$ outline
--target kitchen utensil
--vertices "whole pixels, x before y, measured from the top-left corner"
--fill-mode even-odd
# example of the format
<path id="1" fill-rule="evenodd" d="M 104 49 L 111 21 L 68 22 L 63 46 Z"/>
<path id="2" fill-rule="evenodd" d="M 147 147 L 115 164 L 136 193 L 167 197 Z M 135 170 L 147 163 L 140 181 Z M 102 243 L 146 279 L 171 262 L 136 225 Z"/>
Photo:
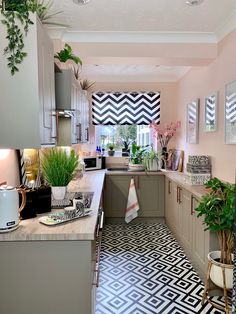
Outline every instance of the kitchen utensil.
<path id="1" fill-rule="evenodd" d="M 14 230 L 18 227 L 19 223 L 19 214 L 20 212 L 24 207 L 26 203 L 26 194 L 24 190 L 20 188 L 16 188 L 4 185 L 1 185 L 0 188 L 0 232 L 6 232 Z M 22 195 L 22 199 L 21 204 L 19 209 L 19 193 L 23 194 Z"/>

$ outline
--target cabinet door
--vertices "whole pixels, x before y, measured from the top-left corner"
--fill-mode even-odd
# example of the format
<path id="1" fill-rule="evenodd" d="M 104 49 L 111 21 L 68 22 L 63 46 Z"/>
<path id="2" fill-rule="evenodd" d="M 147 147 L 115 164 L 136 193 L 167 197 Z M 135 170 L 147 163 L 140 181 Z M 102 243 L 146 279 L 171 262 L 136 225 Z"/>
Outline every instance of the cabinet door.
<path id="1" fill-rule="evenodd" d="M 203 218 L 201 217 L 197 217 L 197 213 L 193 210 L 196 208 L 198 204 L 198 200 L 193 196 L 192 197 L 192 256 L 194 265 L 203 273 L 205 274 L 207 267 L 207 254 L 209 253 L 210 233 L 209 231 L 204 231 L 205 227 L 203 223 Z"/>
<path id="2" fill-rule="evenodd" d="M 180 230 L 179 225 L 179 215 L 180 211 L 179 196 L 179 187 L 176 183 L 172 181 L 173 186 L 172 191 L 173 191 L 172 204 L 172 230 L 171 230 L 179 240 L 179 234 Z"/>
<path id="3" fill-rule="evenodd" d="M 166 223 L 171 230 L 172 230 L 173 224 L 173 219 L 172 221 L 173 215 L 172 216 L 173 209 L 173 181 L 172 181 L 166 177 L 165 178 L 165 217 Z"/>
<path id="4" fill-rule="evenodd" d="M 119 176 L 114 176 L 110 175 L 112 176 L 106 176 L 105 183 L 105 216 L 108 217 L 124 217 L 125 210 L 127 205 L 128 194 L 130 182 L 132 176 L 125 176 L 127 175 Z"/>
<path id="5" fill-rule="evenodd" d="M 183 247 L 185 251 L 189 256 L 191 252 L 192 231 L 191 224 L 192 220 L 191 213 L 191 193 L 186 190 L 179 187 L 179 220 L 180 240 Z"/>
<path id="6" fill-rule="evenodd" d="M 55 118 L 55 114 L 53 114 L 55 110 L 55 94 L 54 71 L 54 64 L 53 45 L 49 38 L 45 34 L 45 32 L 42 25 L 40 23 L 37 30 L 38 42 L 38 60 L 39 68 L 38 72 L 39 80 L 39 100 L 40 112 L 41 144 L 55 144 L 56 140 L 55 124 L 53 120 Z"/>
<path id="7" fill-rule="evenodd" d="M 141 176 L 137 176 L 138 180 L 138 187 L 137 185 L 139 199 L 140 209 L 139 214 L 137 214 L 141 217 L 164 217 L 164 176 L 151 176 L 145 175 L 147 176 L 139 175 Z"/>

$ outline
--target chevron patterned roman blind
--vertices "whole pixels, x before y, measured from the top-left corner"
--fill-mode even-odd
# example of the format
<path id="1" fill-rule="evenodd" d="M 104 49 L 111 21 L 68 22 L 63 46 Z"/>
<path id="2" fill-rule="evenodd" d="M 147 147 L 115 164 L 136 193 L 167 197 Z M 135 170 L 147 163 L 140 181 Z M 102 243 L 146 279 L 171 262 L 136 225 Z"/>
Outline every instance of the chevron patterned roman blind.
<path id="1" fill-rule="evenodd" d="M 141 125 L 147 125 L 154 120 L 158 124 L 160 121 L 160 93 L 156 92 L 97 92 L 92 94 L 92 116 L 93 124 L 98 125 L 134 125 L 132 124 Z"/>

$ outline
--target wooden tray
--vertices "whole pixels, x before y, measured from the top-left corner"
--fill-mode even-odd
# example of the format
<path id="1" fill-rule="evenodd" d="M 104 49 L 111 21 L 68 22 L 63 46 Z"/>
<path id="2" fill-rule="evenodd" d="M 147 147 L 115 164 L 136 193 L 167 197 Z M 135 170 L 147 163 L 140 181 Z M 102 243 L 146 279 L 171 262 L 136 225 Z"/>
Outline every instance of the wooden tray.
<path id="1" fill-rule="evenodd" d="M 59 224 L 66 223 L 72 221 L 76 219 L 82 218 L 88 216 L 92 213 L 92 210 L 89 209 L 85 211 L 84 215 L 79 215 L 75 217 L 71 218 L 70 219 L 66 218 L 64 211 L 60 211 L 60 212 L 53 213 L 49 215 L 41 217 L 38 219 L 40 223 L 41 223 L 48 226 L 54 226 Z"/>

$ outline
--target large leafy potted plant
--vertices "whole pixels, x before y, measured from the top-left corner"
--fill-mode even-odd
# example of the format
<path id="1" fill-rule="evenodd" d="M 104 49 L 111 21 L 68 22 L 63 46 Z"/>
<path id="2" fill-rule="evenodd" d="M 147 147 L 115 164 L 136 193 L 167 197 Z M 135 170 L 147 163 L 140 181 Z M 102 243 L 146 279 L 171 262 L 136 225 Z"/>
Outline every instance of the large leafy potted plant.
<path id="1" fill-rule="evenodd" d="M 142 148 L 135 143 L 134 142 L 131 146 L 131 151 L 129 159 L 129 168 L 128 166 L 129 171 L 144 171 L 145 168 L 144 167 L 143 161 L 145 152 L 146 151 L 146 147 L 144 148 Z"/>
<path id="2" fill-rule="evenodd" d="M 54 148 L 52 149 L 46 150 L 42 153 L 41 164 L 43 174 L 46 181 L 52 188 L 52 193 L 55 200 L 64 199 L 66 191 L 66 188 L 70 181 L 74 178 L 77 173 L 78 161 L 78 157 L 72 149 L 69 154 L 64 150 L 60 148 Z"/>
<path id="3" fill-rule="evenodd" d="M 209 193 L 203 196 L 197 208 L 195 209 L 198 217 L 203 215 L 204 222 L 206 229 L 217 233 L 219 243 L 220 251 L 216 251 L 208 253 L 208 258 L 211 263 L 210 276 L 213 283 L 222 288 L 231 289 L 233 282 L 233 243 L 234 245 L 233 236 L 233 230 L 235 211 L 235 185 L 233 184 L 223 182 L 217 178 L 213 178 L 206 183 L 205 186 L 210 189 Z M 225 273 L 225 287 L 223 280 L 223 273 Z"/>

